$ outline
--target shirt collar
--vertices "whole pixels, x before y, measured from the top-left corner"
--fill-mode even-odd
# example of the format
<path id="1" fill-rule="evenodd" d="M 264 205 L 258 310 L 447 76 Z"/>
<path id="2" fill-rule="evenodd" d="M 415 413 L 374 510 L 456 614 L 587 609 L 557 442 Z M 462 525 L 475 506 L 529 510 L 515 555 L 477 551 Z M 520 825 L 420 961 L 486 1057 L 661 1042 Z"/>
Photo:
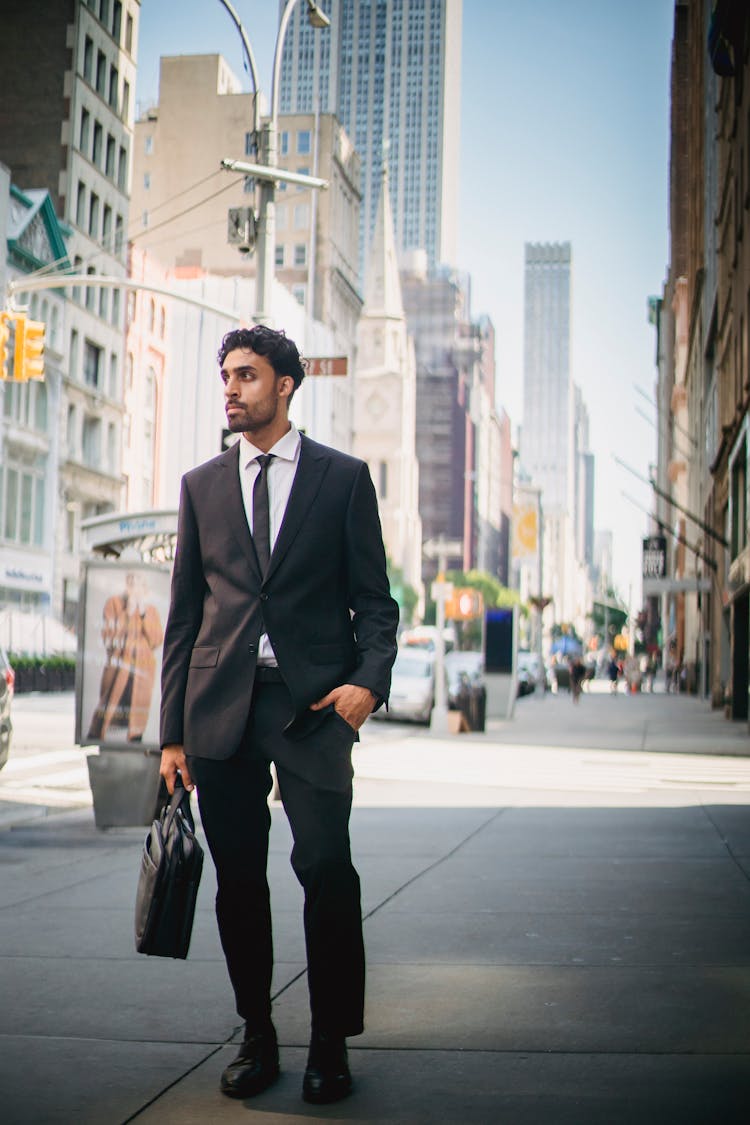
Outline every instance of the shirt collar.
<path id="1" fill-rule="evenodd" d="M 290 428 L 275 444 L 268 452 L 277 458 L 292 462 L 296 460 L 300 443 L 300 433 L 292 422 Z M 241 462 L 245 468 L 264 452 L 256 447 L 242 434 L 239 439 Z"/>

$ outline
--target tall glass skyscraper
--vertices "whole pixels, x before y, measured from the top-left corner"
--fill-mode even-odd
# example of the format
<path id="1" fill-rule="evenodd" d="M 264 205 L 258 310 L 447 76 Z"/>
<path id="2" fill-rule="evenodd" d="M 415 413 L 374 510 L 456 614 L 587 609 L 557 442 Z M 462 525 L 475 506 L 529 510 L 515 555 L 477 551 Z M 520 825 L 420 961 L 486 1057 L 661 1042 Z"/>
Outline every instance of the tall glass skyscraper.
<path id="1" fill-rule="evenodd" d="M 573 387 L 570 370 L 570 297 L 571 245 L 567 243 L 526 243 L 525 248 L 524 396 L 524 408 L 521 441 L 521 459 L 523 467 L 543 493 L 543 506 L 547 513 L 573 510 Z"/>
<path id="2" fill-rule="evenodd" d="M 384 159 L 387 163 L 398 251 L 425 250 L 430 267 L 438 263 L 455 264 L 457 235 L 462 0 L 322 0 L 321 6 L 331 18 L 331 30 L 316 31 L 308 25 L 306 4 L 296 6 L 287 34 L 282 61 L 280 93 L 280 113 L 335 113 L 361 155 L 363 194 L 360 233 L 360 272 L 361 276 L 375 221 Z M 300 159 L 300 167 L 311 170 L 310 156 Z"/>

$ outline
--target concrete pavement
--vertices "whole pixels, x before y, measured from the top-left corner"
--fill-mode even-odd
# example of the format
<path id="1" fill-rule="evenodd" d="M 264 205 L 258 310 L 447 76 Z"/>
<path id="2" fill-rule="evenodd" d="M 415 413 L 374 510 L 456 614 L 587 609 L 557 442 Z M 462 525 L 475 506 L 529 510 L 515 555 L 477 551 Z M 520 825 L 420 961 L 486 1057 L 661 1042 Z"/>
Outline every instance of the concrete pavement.
<path id="1" fill-rule="evenodd" d="M 234 1103 L 218 1093 L 218 1074 L 234 1053 L 238 1026 L 213 919 L 214 872 L 205 872 L 188 962 L 141 958 L 133 949 L 132 912 L 143 829 L 95 830 L 90 807 L 12 822 L 0 836 L 0 1120 L 11 1125 L 110 1125 L 132 1121 L 170 1123 L 337 1121 L 533 1125 L 746 1125 L 750 1118 L 750 744 L 746 725 L 728 723 L 695 699 L 660 695 L 612 698 L 594 692 L 575 707 L 567 696 L 520 700 L 512 722 L 492 724 L 486 734 L 437 739 L 417 728 L 368 727 L 355 755 L 357 776 L 351 839 L 363 886 L 368 969 L 367 1031 L 349 1044 L 356 1093 L 337 1107 L 306 1107 L 299 1095 L 308 1031 L 300 893 L 289 867 L 290 835 L 281 809 L 274 807 L 270 863 L 276 943 L 275 1010 L 284 1071 L 278 1084 L 253 1101 Z"/>

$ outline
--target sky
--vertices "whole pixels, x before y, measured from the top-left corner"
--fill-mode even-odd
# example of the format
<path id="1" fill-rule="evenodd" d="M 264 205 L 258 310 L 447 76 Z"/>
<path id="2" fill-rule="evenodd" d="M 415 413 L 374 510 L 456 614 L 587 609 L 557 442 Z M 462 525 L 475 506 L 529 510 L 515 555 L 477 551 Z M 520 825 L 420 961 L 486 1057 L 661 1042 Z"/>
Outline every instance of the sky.
<path id="1" fill-rule="evenodd" d="M 656 449 L 655 410 L 642 395 L 654 400 L 656 332 L 648 322 L 647 300 L 662 292 L 668 261 L 669 76 L 674 0 L 463 0 L 459 246 L 458 267 L 471 275 L 472 316 L 488 315 L 495 325 L 498 399 L 516 427 L 522 423 L 524 242 L 569 241 L 572 247 L 571 371 L 590 413 L 590 446 L 595 455 L 595 527 L 614 531 L 614 584 L 625 601 L 640 602 L 640 540 L 649 530 L 645 509 L 651 509 L 651 488 L 614 461 L 616 456 L 646 477 Z M 165 55 L 220 52 L 239 76 L 243 73 L 241 40 L 221 0 L 142 0 L 136 97 L 140 109 L 158 102 L 159 57 Z M 276 0 L 232 0 L 251 42 L 263 93 L 268 97 L 278 16 Z"/>

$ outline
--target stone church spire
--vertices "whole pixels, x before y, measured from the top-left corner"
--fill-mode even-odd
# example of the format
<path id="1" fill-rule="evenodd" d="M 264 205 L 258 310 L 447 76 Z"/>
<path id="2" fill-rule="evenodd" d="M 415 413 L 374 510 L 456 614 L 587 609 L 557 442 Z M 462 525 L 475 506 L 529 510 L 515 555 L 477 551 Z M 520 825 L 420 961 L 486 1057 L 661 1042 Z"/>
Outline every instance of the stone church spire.
<path id="1" fill-rule="evenodd" d="M 404 319 L 404 313 L 394 232 L 393 216 L 390 202 L 387 159 L 384 154 L 381 189 L 374 230 L 367 262 L 364 307 L 361 314 L 370 317 Z"/>

